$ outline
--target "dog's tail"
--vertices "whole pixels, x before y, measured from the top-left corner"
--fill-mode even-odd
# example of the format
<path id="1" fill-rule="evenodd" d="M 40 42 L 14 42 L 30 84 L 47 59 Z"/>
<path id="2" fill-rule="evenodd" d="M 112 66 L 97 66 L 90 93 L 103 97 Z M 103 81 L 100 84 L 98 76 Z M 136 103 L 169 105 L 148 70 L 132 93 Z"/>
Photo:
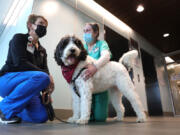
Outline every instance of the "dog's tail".
<path id="1" fill-rule="evenodd" d="M 138 51 L 136 50 L 131 50 L 133 51 L 129 51 L 123 54 L 121 58 L 120 57 L 119 62 L 126 66 L 128 69 L 133 67 L 133 65 L 135 61 L 138 57 Z"/>

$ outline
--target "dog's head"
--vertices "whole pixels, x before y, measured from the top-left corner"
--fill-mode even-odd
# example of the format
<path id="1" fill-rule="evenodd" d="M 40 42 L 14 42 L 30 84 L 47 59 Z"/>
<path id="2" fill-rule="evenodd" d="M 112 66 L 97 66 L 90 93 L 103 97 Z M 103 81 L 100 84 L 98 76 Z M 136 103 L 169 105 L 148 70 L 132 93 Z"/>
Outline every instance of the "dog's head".
<path id="1" fill-rule="evenodd" d="M 79 61 L 83 61 L 85 60 L 87 55 L 87 51 L 85 50 L 83 45 L 81 41 L 81 40 L 74 36 L 66 36 L 62 38 L 58 44 L 55 51 L 54 56 L 57 63 L 59 65 L 64 66 L 62 65 L 69 66 L 76 64 Z"/>

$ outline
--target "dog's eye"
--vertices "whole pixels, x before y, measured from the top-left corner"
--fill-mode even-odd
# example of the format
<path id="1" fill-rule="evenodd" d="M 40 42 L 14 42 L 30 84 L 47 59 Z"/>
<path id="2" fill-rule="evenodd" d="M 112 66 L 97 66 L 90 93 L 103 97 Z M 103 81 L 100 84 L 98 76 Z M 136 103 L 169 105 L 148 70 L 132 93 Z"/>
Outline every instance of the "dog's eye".
<path id="1" fill-rule="evenodd" d="M 79 47 L 80 45 L 80 41 L 78 40 L 76 40 L 74 41 L 77 46 Z"/>

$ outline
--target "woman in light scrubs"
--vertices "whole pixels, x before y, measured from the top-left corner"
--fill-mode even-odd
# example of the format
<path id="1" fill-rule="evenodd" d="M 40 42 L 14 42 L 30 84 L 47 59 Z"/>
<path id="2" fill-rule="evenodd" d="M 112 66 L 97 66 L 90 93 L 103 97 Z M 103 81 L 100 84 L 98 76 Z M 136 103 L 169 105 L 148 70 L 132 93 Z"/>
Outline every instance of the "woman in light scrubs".
<path id="1" fill-rule="evenodd" d="M 104 65 L 110 60 L 111 54 L 109 47 L 106 41 L 102 40 L 98 40 L 99 34 L 99 27 L 97 23 L 87 23 L 84 28 L 84 33 L 83 37 L 85 42 L 84 46 L 88 53 L 88 55 L 97 60 L 96 63 L 95 63 L 88 65 L 87 66 L 87 70 L 85 73 L 85 80 L 89 79 L 91 77 Z M 102 121 L 100 122 L 106 121 L 106 119 L 108 115 L 108 91 L 106 91 L 101 93 L 95 94 L 93 94 L 92 106 L 91 107 L 92 111 L 91 112 L 91 116 L 90 121 Z"/>

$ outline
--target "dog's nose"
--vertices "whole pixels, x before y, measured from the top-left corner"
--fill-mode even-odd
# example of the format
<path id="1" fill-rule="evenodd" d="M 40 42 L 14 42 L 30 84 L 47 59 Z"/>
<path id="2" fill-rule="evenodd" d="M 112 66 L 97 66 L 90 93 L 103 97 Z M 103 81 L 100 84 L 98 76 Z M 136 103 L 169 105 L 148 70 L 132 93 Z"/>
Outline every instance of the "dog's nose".
<path id="1" fill-rule="evenodd" d="M 75 49 L 72 49 L 70 50 L 72 54 L 73 53 L 75 52 Z"/>

